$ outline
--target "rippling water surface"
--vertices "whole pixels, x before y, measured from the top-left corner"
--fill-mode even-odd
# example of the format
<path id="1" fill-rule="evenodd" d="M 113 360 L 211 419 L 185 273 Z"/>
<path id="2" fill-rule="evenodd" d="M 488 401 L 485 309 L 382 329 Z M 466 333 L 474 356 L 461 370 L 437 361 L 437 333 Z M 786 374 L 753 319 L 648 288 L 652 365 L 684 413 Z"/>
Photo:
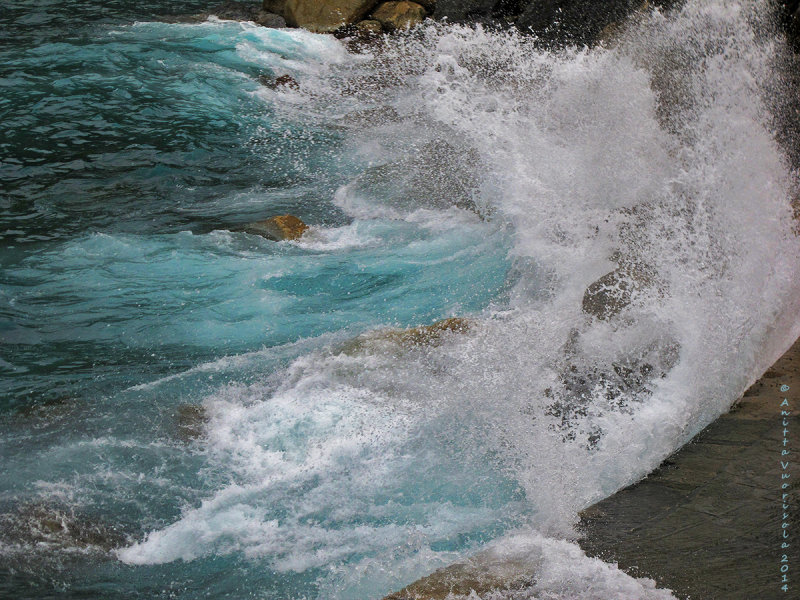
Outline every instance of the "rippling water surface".
<path id="1" fill-rule="evenodd" d="M 528 598 L 671 598 L 670 593 L 583 555 L 571 541 L 577 510 L 642 476 L 722 411 L 798 336 L 800 253 L 789 200 L 796 194 L 793 170 L 774 136 L 770 94 L 782 91 L 782 44 L 759 2 L 689 2 L 680 12 L 643 14 L 609 47 L 545 52 L 529 38 L 475 28 L 429 26 L 356 53 L 332 37 L 212 19 L 198 24 L 163 24 L 157 15 L 201 12 L 205 3 L 12 2 L 0 14 L 0 183 L 0 455 L 0 593 L 17 598 L 375 598 L 487 545 L 536 565 Z M 586 287 L 613 270 L 632 292 L 619 309 L 598 319 L 583 308 Z M 241 224 L 286 212 L 300 216 L 311 228 L 299 241 L 276 243 L 241 232 Z M 413 335 L 398 331 L 452 317 L 465 318 L 464 326 Z M 267 87 L 258 80 L 290 74 L 300 86 Z"/>

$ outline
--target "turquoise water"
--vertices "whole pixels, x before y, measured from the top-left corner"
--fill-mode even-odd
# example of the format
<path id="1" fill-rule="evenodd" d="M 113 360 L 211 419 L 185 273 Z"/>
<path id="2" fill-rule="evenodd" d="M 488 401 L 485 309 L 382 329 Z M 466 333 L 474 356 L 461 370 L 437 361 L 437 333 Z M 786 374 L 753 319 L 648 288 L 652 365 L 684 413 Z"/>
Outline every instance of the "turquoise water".
<path id="1" fill-rule="evenodd" d="M 456 226 L 351 217 L 333 202 L 334 191 L 363 170 L 368 162 L 350 152 L 347 129 L 276 109 L 283 94 L 266 91 L 256 78 L 289 71 L 302 80 L 302 62 L 314 68 L 345 56 L 337 41 L 299 32 L 271 31 L 230 22 L 191 26 L 142 22 L 159 13 L 198 12 L 201 3 L 62 3 L 16 2 L 3 8 L 2 87 L 2 286 L 0 293 L 2 468 L 0 506 L 4 516 L 2 591 L 10 597 L 312 597 L 330 567 L 323 563 L 298 571 L 271 568 L 272 558 L 251 559 L 236 552 L 175 564 L 132 568 L 67 535 L 14 537 L 28 507 L 43 506 L 47 514 L 67 515 L 66 529 L 88 522 L 116 545 L 168 524 L 216 490 L 238 480 L 198 442 L 181 440 L 175 411 L 182 404 L 201 405 L 204 398 L 229 385 L 271 385 L 268 378 L 299 356 L 380 326 L 406 327 L 479 311 L 498 295 L 506 280 L 508 240 L 503 231 L 469 216 Z M 229 230 L 247 222 L 286 212 L 300 216 L 313 228 L 307 244 L 277 243 Z M 420 494 L 482 509 L 521 496 L 512 483 L 502 482 L 488 496 L 448 489 L 445 481 Z M 262 495 L 265 518 L 287 518 L 293 503 L 314 486 L 313 479 Z M 496 535 L 504 525 L 488 520 L 439 537 L 438 546 L 454 549 Z M 426 511 L 402 504 L 387 516 L 352 515 L 363 527 L 423 523 Z M 318 520 L 335 530 L 337 519 L 322 512 L 296 517 L 303 522 Z M 402 492 L 403 482 L 382 492 L 386 503 Z M 334 565 L 363 556 L 364 551 L 343 552 Z M 136 387 L 167 378 L 153 388 Z M 231 364 L 212 365 L 231 356 Z"/>
<path id="2" fill-rule="evenodd" d="M 376 598 L 485 547 L 535 566 L 536 580 L 525 598 L 671 598 L 670 593 L 584 556 L 572 542 L 577 511 L 642 476 L 719 414 L 799 335 L 800 248 L 790 210 L 797 175 L 774 137 L 764 90 L 780 90 L 782 39 L 756 18 L 760 2 L 690 2 L 675 14 L 648 13 L 611 48 L 544 51 L 525 37 L 475 28 L 431 26 L 356 54 L 334 37 L 213 20 L 197 24 L 166 24 L 157 15 L 200 12 L 204 3 L 15 2 L 0 12 L 0 120 L 0 265 L 0 595 L 16 598 Z M 649 274 L 619 314 L 600 320 L 581 310 L 586 287 L 621 264 L 636 264 Z M 311 227 L 298 241 L 276 243 L 240 231 L 247 222 L 289 212 Z M 397 332 L 451 317 L 468 318 L 466 332 L 439 332 L 423 342 Z M 288 74 L 300 85 L 273 88 L 259 81 Z"/>

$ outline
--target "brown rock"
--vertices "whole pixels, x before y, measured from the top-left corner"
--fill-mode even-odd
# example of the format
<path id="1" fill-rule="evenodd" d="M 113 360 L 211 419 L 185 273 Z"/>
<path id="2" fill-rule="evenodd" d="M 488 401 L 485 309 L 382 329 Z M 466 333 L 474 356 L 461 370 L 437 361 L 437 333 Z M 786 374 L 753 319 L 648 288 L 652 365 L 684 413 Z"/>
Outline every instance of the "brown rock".
<path id="1" fill-rule="evenodd" d="M 221 19 L 227 20 L 244 21 L 248 21 L 255 20 L 258 10 L 256 5 L 232 0 L 228 0 L 213 8 L 209 11 L 211 15 L 214 15 Z"/>
<path id="2" fill-rule="evenodd" d="M 311 31 L 322 33 L 331 33 L 343 26 L 357 22 L 364 18 L 376 4 L 378 0 L 287 0 L 284 8 L 283 15 L 289 25 L 302 27 Z"/>
<path id="3" fill-rule="evenodd" d="M 274 241 L 294 240 L 301 237 L 308 227 L 303 221 L 292 215 L 281 215 L 272 217 L 266 220 L 248 224 L 244 228 L 244 232 L 261 236 Z"/>
<path id="4" fill-rule="evenodd" d="M 383 32 L 383 28 L 380 22 L 376 20 L 364 20 L 357 23 L 355 26 L 358 36 L 364 38 L 370 38 L 378 35 Z"/>
<path id="5" fill-rule="evenodd" d="M 399 2 L 386 2 L 373 12 L 372 18 L 380 22 L 386 30 L 391 31 L 408 29 L 422 23 L 427 14 L 424 8 L 420 5 L 414 2 L 401 1 Z"/>
<path id="6" fill-rule="evenodd" d="M 176 425 L 178 432 L 178 436 L 184 441 L 188 442 L 202 437 L 209 419 L 204 407 L 190 404 L 181 404 L 177 409 L 174 415 Z"/>
<path id="7" fill-rule="evenodd" d="M 522 561 L 510 560 L 495 556 L 490 552 L 483 552 L 461 563 L 457 563 L 439 570 L 411 584 L 400 591 L 387 596 L 384 600 L 446 600 L 450 598 L 472 597 L 473 592 L 480 597 L 499 591 L 516 591 L 524 588 L 533 582 L 533 566 Z"/>
<path id="8" fill-rule="evenodd" d="M 351 355 L 378 348 L 385 348 L 387 344 L 395 349 L 419 346 L 427 346 L 434 347 L 440 345 L 448 333 L 464 334 L 474 327 L 474 323 L 467 319 L 459 317 L 451 317 L 426 326 L 421 326 L 405 329 L 384 329 L 365 333 L 347 342 L 340 348 L 340 352 Z"/>

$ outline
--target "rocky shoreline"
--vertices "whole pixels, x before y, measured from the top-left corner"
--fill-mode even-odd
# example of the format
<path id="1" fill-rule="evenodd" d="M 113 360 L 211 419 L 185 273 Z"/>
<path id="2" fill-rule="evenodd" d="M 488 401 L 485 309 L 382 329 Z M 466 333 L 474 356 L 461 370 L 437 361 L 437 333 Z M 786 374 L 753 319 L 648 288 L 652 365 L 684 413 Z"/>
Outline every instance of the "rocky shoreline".
<path id="1" fill-rule="evenodd" d="M 201 22 L 212 16 L 227 20 L 251 21 L 259 25 L 272 28 L 297 27 L 320 33 L 331 33 L 343 38 L 371 39 L 381 34 L 408 30 L 429 19 L 451 23 L 478 23 L 501 28 L 513 27 L 524 33 L 532 33 L 546 45 L 576 44 L 589 45 L 602 40 L 632 13 L 653 8 L 666 9 L 679 5 L 681 0 L 468 0 L 427 0 L 405 1 L 357 0 L 262 0 L 261 4 L 245 1 L 228 0 L 202 13 L 187 15 L 164 15 L 161 19 L 168 22 Z M 782 24 L 796 50 L 800 48 L 800 0 L 789 0 L 775 3 Z"/>

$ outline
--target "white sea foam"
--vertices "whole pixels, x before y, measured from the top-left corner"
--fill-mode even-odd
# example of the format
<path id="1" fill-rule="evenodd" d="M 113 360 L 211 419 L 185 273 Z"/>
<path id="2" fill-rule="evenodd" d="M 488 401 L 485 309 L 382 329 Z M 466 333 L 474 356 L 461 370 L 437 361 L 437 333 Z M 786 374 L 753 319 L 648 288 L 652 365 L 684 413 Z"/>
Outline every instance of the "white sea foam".
<path id="1" fill-rule="evenodd" d="M 205 400 L 211 414 L 208 454 L 230 470 L 231 483 L 171 525 L 118 554 L 126 563 L 147 564 L 232 552 L 268 558 L 276 569 L 328 568 L 339 573 L 321 584 L 330 597 L 353 597 L 377 570 L 386 574 L 375 594 L 408 582 L 452 552 L 431 549 L 496 521 L 518 526 L 520 518 L 537 531 L 503 541 L 531 553 L 538 577 L 530 598 L 669 598 L 669 594 L 582 554 L 572 543 L 542 536 L 571 536 L 577 510 L 640 478 L 726 408 L 800 335 L 800 245 L 792 230 L 790 169 L 772 134 L 761 85 L 775 78 L 776 41 L 755 36 L 750 2 L 690 2 L 676 15 L 651 14 L 625 33 L 613 49 L 541 51 L 527 38 L 463 27 L 428 27 L 391 43 L 378 67 L 359 60 L 332 64 L 305 99 L 321 112 L 337 89 L 393 68 L 402 81 L 357 96 L 351 103 L 384 102 L 413 117 L 395 125 L 381 123 L 381 139 L 354 132 L 353 152 L 366 145 L 380 167 L 339 190 L 337 204 L 358 219 L 408 219 L 424 210 L 443 215 L 442 197 L 470 206 L 487 220 L 486 231 L 499 225 L 514 231 L 508 299 L 485 311 L 468 335 L 449 335 L 436 347 L 402 347 L 391 340 L 355 353 L 315 352 L 293 362 L 279 387 L 229 386 Z M 451 146 L 448 173 L 468 167 L 480 175 L 464 186 L 449 183 L 444 173 L 429 174 L 445 184 L 402 205 L 369 194 L 383 189 L 380 174 L 393 173 L 390 183 L 410 188 L 402 173 L 410 154 L 444 137 Z M 581 310 L 586 286 L 623 262 L 645 269 L 647 282 L 633 302 L 607 321 L 591 317 Z M 487 506 L 447 501 L 426 490 L 442 479 L 452 492 L 474 489 L 488 495 L 500 479 L 518 484 L 525 498 Z"/>

